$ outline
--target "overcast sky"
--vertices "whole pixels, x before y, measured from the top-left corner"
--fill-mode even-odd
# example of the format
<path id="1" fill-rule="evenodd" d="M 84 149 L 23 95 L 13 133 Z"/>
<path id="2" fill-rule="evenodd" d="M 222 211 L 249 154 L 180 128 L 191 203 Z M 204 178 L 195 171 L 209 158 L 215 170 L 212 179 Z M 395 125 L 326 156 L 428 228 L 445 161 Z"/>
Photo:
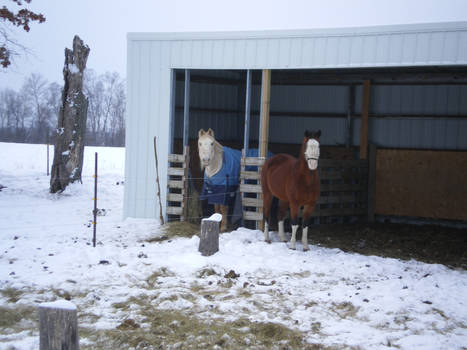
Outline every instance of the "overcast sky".
<path id="1" fill-rule="evenodd" d="M 165 32 L 222 31 L 285 29 L 301 29 L 366 26 L 394 24 L 422 23 L 456 21 L 467 21 L 467 0 L 279 0 L 134 0 L 31 0 L 30 9 L 45 14 L 46 22 L 41 24 L 33 24 L 30 33 L 24 33 L 19 30 L 13 32 L 16 39 L 33 51 L 34 54 L 19 59 L 7 69 L 0 68 L 0 88 L 10 87 L 14 89 L 20 88 L 26 76 L 33 72 L 39 72 L 49 81 L 63 82 L 64 47 L 71 48 L 73 36 L 77 33 L 91 49 L 87 67 L 95 70 L 99 73 L 117 71 L 122 77 L 126 77 L 126 33 L 131 32 Z M 10 0 L 0 0 L 0 6 L 8 5 L 11 9 L 18 7 Z"/>

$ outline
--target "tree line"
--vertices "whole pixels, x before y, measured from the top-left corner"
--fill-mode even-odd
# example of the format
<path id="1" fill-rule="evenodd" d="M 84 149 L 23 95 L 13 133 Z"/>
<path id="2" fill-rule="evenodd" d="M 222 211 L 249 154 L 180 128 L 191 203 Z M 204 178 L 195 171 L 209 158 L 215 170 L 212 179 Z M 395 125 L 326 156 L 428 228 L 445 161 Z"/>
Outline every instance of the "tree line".
<path id="1" fill-rule="evenodd" d="M 32 143 L 52 143 L 56 133 L 58 112 L 62 104 L 62 87 L 55 82 L 49 82 L 40 74 L 34 73 L 25 78 L 21 88 L 17 91 L 9 88 L 0 89 L 0 141 L 9 142 Z M 86 132 L 86 145 L 101 146 L 124 146 L 125 134 L 125 127 L 124 118 L 126 102 L 125 87 L 125 82 L 117 72 L 100 74 L 91 69 L 86 69 L 84 77 L 84 92 L 88 100 L 88 104 Z"/>

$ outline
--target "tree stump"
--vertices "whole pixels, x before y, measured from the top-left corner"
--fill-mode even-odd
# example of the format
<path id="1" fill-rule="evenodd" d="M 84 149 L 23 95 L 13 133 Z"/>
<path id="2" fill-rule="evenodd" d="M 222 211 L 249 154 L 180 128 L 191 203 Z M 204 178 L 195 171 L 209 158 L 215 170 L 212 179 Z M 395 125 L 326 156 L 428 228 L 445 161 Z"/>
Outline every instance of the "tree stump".
<path id="1" fill-rule="evenodd" d="M 50 193 L 62 192 L 69 183 L 81 179 L 83 160 L 88 102 L 83 92 L 83 75 L 90 50 L 77 35 L 73 41 L 73 50 L 65 48 L 65 62 L 63 71 L 64 79 L 64 87 L 62 93 L 62 104 L 60 108 L 58 119 L 57 134 L 55 140 L 54 156 L 51 175 L 50 186 Z"/>
<path id="2" fill-rule="evenodd" d="M 65 349 L 70 350 L 79 350 L 78 324 L 77 319 L 77 310 L 74 304 L 65 300 L 61 300 L 55 302 L 39 304 L 40 339 L 40 350 L 61 350 Z"/>
<path id="3" fill-rule="evenodd" d="M 206 219 L 202 219 L 201 226 L 201 232 L 200 237 L 199 250 L 203 256 L 210 256 L 216 253 L 219 249 L 219 228 L 222 218 L 222 214 L 215 213 L 211 217 Z"/>

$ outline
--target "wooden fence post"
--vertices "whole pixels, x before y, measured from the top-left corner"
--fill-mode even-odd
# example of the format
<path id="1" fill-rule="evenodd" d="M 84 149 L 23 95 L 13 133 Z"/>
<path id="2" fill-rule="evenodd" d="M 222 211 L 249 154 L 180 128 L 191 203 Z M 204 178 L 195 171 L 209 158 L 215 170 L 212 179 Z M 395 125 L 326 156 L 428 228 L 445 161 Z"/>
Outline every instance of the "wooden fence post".
<path id="1" fill-rule="evenodd" d="M 219 230 L 220 222 L 222 219 L 222 214 L 216 213 L 210 217 L 206 219 L 202 219 L 201 226 L 201 232 L 200 237 L 199 250 L 203 256 L 210 256 L 216 253 L 219 249 Z"/>
<path id="2" fill-rule="evenodd" d="M 43 303 L 39 305 L 40 339 L 40 350 L 60 350 L 64 349 L 73 350 L 79 350 L 78 324 L 77 319 L 77 310 L 74 304 L 65 300 L 59 300 L 59 301 L 47 303 Z"/>
<path id="3" fill-rule="evenodd" d="M 375 144 L 370 144 L 369 148 L 368 171 L 368 212 L 368 222 L 373 223 L 375 220 L 375 202 L 376 180 L 376 154 L 377 150 Z"/>

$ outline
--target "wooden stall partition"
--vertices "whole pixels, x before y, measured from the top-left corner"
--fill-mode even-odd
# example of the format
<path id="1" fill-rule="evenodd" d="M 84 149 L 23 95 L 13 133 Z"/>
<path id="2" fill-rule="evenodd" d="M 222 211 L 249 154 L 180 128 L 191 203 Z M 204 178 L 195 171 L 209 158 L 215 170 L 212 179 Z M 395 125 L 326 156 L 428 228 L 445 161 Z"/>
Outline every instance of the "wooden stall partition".
<path id="1" fill-rule="evenodd" d="M 263 205 L 262 192 L 260 180 L 261 168 L 265 161 L 265 157 L 246 157 L 242 156 L 241 162 L 240 185 L 240 191 L 242 200 L 243 214 L 243 219 L 247 221 L 252 221 L 256 222 L 256 227 L 260 228 L 263 221 Z M 256 170 L 247 170 L 247 167 L 256 167 Z"/>
<path id="2" fill-rule="evenodd" d="M 187 214 L 188 177 L 189 163 L 189 147 L 185 145 L 183 154 L 169 154 L 168 161 L 169 161 L 168 174 L 168 183 L 167 200 L 166 213 L 169 219 L 168 221 L 178 220 L 185 221 Z"/>
<path id="3" fill-rule="evenodd" d="M 455 220 L 467 220 L 467 152 L 449 151 L 411 150 L 391 149 L 378 149 L 376 160 L 376 187 L 375 210 L 376 214 Z"/>
<path id="4" fill-rule="evenodd" d="M 331 217 L 335 217 L 334 221 L 347 217 L 365 216 L 368 212 L 368 160 L 340 160 L 322 159 L 319 166 L 321 186 L 320 187 L 320 195 L 315 209 L 312 216 L 317 217 L 328 217 L 331 219 L 325 221 L 333 221 Z"/>

